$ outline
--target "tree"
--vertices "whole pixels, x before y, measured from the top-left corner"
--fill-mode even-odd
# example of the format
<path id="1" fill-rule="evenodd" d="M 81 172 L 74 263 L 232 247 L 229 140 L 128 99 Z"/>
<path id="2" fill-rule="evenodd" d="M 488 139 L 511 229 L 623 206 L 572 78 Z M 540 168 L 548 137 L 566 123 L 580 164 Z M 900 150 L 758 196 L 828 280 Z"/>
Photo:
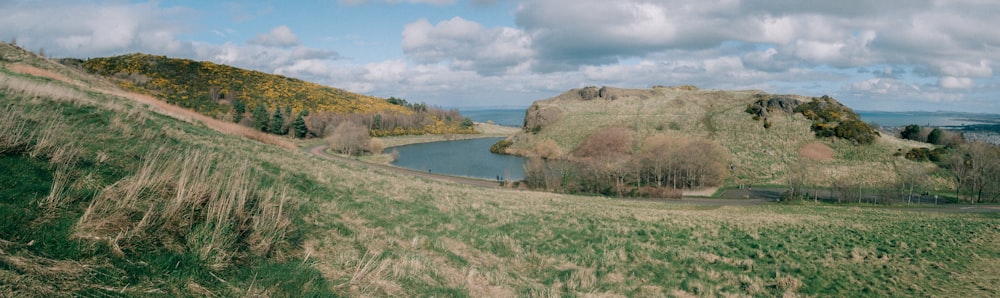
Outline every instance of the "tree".
<path id="1" fill-rule="evenodd" d="M 383 123 L 381 114 L 376 114 L 373 116 L 373 120 L 372 129 L 375 130 L 379 130 L 383 129 Z"/>
<path id="2" fill-rule="evenodd" d="M 276 109 L 271 119 L 270 130 L 271 133 L 280 135 L 287 134 L 287 130 L 284 127 L 284 122 L 285 124 L 284 118 L 280 110 L 281 109 Z"/>
<path id="3" fill-rule="evenodd" d="M 950 167 L 955 176 L 958 183 L 958 194 L 963 194 L 972 202 L 983 202 L 987 200 L 994 202 L 1000 198 L 1000 147 L 990 144 L 978 142 L 963 145 L 959 148 L 959 152 L 950 161 Z"/>
<path id="4" fill-rule="evenodd" d="M 305 138 L 309 132 L 304 119 L 303 116 L 304 113 L 300 113 L 291 124 L 294 133 L 294 137 L 299 138 Z"/>
<path id="5" fill-rule="evenodd" d="M 466 130 L 472 129 L 472 128 L 474 125 L 474 123 L 472 119 L 468 117 L 465 117 L 462 122 L 461 125 L 463 129 L 468 129 Z"/>
<path id="6" fill-rule="evenodd" d="M 255 128 L 263 132 L 268 132 L 268 114 L 266 108 L 262 105 L 257 105 L 252 115 L 253 119 L 254 127 Z"/>
<path id="7" fill-rule="evenodd" d="M 241 122 L 246 111 L 246 105 L 243 101 L 239 100 L 234 100 L 233 103 L 233 113 L 234 111 L 233 120 L 236 124 L 237 123 Z"/>
<path id="8" fill-rule="evenodd" d="M 920 135 L 921 127 L 915 124 L 911 124 L 906 126 L 900 133 L 901 138 L 909 140 L 920 141 Z"/>
<path id="9" fill-rule="evenodd" d="M 360 155 L 368 148 L 371 138 L 365 126 L 351 121 L 345 121 L 336 126 L 334 130 L 328 133 L 327 141 L 331 149 L 343 154 L 354 155 Z"/>
<path id="10" fill-rule="evenodd" d="M 943 131 L 939 128 L 935 128 L 928 134 L 927 138 L 927 142 L 933 144 L 939 145 L 943 143 Z"/>

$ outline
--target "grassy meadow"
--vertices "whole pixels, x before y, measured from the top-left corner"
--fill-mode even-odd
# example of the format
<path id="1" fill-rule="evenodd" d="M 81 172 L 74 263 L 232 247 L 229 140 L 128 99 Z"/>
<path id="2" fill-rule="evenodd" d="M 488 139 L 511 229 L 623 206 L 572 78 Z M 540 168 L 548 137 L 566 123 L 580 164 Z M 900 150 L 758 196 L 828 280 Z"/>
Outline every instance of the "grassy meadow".
<path id="1" fill-rule="evenodd" d="M 0 63 L 0 229 L 0 296 L 262 296 L 295 297 L 358 296 L 446 296 L 450 297 L 571 296 L 606 297 L 649 296 L 997 296 L 1000 289 L 1000 216 L 996 213 L 950 213 L 903 209 L 819 205 L 701 206 L 473 187 L 425 179 L 319 158 L 262 136 L 258 142 L 196 118 L 163 115 L 148 105 L 121 96 L 121 92 L 103 81 L 2 44 Z M 12 71 L 13 65 L 28 65 L 41 72 Z M 38 73 L 62 74 L 58 80 Z"/>

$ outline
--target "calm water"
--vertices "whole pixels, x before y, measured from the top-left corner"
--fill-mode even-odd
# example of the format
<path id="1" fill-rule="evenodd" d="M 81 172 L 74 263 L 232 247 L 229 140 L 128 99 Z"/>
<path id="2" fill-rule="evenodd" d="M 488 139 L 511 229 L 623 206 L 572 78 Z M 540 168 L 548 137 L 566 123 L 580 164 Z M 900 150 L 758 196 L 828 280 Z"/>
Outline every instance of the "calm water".
<path id="1" fill-rule="evenodd" d="M 477 122 L 484 122 L 491 121 L 495 124 L 507 126 L 522 127 L 526 109 L 479 109 L 477 110 L 460 110 L 460 113 L 464 116 L 469 117 Z"/>
<path id="2" fill-rule="evenodd" d="M 480 139 L 434 142 L 408 145 L 390 148 L 386 151 L 397 150 L 399 154 L 397 160 L 392 163 L 397 166 L 436 173 L 487 179 L 495 179 L 499 176 L 514 181 L 521 180 L 524 176 L 523 165 L 525 161 L 523 157 L 493 154 L 489 151 L 489 147 L 502 138 L 484 138 Z"/>
<path id="3" fill-rule="evenodd" d="M 886 127 L 896 127 L 914 124 L 922 126 L 949 126 L 953 127 L 980 124 L 984 124 L 997 123 L 1000 119 L 1000 115 L 947 112 L 893 112 L 871 111 L 857 111 L 862 120 L 869 123 L 874 122 Z"/>

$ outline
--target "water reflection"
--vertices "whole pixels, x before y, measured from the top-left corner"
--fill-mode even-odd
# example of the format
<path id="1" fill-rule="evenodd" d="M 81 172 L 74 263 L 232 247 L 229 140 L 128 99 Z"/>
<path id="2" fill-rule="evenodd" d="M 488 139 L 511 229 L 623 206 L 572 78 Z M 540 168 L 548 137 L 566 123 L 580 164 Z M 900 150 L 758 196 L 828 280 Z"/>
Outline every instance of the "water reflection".
<path id="1" fill-rule="evenodd" d="M 436 142 L 408 145 L 390 148 L 385 151 L 397 150 L 398 158 L 392 164 L 398 166 L 417 170 L 443 174 L 488 179 L 507 179 L 511 181 L 521 180 L 524 176 L 523 166 L 525 161 L 523 157 L 493 154 L 489 151 L 489 147 L 501 138 L 482 138 L 478 139 Z"/>

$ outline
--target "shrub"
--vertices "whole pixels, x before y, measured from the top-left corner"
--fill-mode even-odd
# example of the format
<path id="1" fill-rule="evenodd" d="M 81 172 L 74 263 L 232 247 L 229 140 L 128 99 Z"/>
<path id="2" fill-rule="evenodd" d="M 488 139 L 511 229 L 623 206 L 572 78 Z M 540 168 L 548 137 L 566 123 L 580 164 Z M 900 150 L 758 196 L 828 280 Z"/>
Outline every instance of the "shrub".
<path id="1" fill-rule="evenodd" d="M 938 145 L 942 144 L 943 142 L 943 131 L 939 128 L 935 128 L 928 134 L 927 139 L 927 143 Z"/>
<path id="2" fill-rule="evenodd" d="M 490 151 L 491 153 L 500 154 L 506 154 L 506 149 L 512 145 L 513 144 L 511 141 L 507 140 L 500 140 L 490 146 Z"/>
<path id="3" fill-rule="evenodd" d="M 919 125 L 911 124 L 905 127 L 900 133 L 900 138 L 908 140 L 921 141 L 920 136 L 921 127 Z"/>
<path id="4" fill-rule="evenodd" d="M 360 155 L 370 148 L 370 141 L 371 137 L 365 127 L 353 122 L 342 122 L 334 130 L 327 134 L 327 141 L 331 149 L 343 154 L 352 155 Z"/>
<path id="5" fill-rule="evenodd" d="M 639 196 L 646 198 L 676 199 L 681 199 L 683 195 L 682 191 L 677 189 L 666 187 L 650 187 L 646 186 L 639 189 Z"/>

